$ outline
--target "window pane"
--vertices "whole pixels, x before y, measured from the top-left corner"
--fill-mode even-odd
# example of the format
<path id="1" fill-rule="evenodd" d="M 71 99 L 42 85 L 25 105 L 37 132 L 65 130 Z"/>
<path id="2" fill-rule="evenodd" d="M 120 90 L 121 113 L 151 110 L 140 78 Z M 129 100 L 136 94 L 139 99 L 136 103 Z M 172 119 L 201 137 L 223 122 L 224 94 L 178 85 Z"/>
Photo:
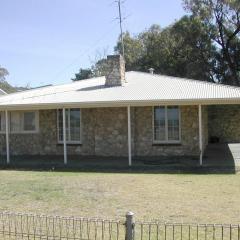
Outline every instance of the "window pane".
<path id="1" fill-rule="evenodd" d="M 66 109 L 66 140 L 67 142 L 76 141 L 80 141 L 80 109 Z M 63 117 L 62 113 L 63 114 L 62 110 L 58 110 L 58 137 L 59 141 L 63 141 L 63 123 L 62 119 Z"/>
<path id="2" fill-rule="evenodd" d="M 58 139 L 59 141 L 63 141 L 63 120 L 62 122 L 63 118 L 62 113 L 63 115 L 62 110 L 58 110 Z"/>
<path id="3" fill-rule="evenodd" d="M 70 128 L 69 130 L 70 126 L 70 113 L 69 115 L 70 109 L 66 109 L 65 112 L 65 117 L 66 131 L 66 141 L 69 141 L 70 139 Z"/>
<path id="4" fill-rule="evenodd" d="M 5 131 L 5 113 L 4 112 L 0 112 L 0 131 Z"/>
<path id="5" fill-rule="evenodd" d="M 165 107 L 155 107 L 154 110 L 154 140 L 158 141 L 162 141 L 166 140 L 165 127 Z"/>
<path id="6" fill-rule="evenodd" d="M 168 140 L 173 140 L 178 141 L 179 139 L 179 108 L 174 106 L 172 107 L 168 107 L 167 113 L 168 123 Z"/>
<path id="7" fill-rule="evenodd" d="M 20 112 L 11 112 L 10 115 L 10 128 L 11 132 L 20 132 L 21 130 L 21 116 Z"/>
<path id="8" fill-rule="evenodd" d="M 36 119 L 35 112 L 24 112 L 23 127 L 24 129 L 22 130 L 27 131 L 35 131 L 36 129 Z"/>
<path id="9" fill-rule="evenodd" d="M 59 141 L 63 141 L 63 110 L 58 110 L 58 139 Z M 65 123 L 66 127 L 65 125 L 66 131 L 66 141 L 70 140 L 69 139 L 69 126 L 68 128 L 69 124 L 68 125 L 69 121 L 69 109 L 66 109 L 65 112 Z"/>
<path id="10" fill-rule="evenodd" d="M 80 109 L 71 109 L 70 112 L 70 140 L 73 141 L 80 141 Z"/>

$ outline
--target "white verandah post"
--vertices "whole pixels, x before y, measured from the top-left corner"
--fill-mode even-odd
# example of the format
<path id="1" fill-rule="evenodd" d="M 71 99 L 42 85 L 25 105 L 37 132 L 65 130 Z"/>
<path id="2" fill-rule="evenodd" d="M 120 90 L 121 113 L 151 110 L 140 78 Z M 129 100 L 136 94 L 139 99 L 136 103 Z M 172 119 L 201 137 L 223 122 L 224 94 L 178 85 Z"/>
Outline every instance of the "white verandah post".
<path id="1" fill-rule="evenodd" d="M 130 106 L 127 107 L 128 123 L 128 165 L 131 166 L 132 166 L 132 160 L 131 145 L 131 111 Z"/>
<path id="2" fill-rule="evenodd" d="M 202 132 L 202 105 L 199 105 L 198 109 L 199 123 L 199 146 L 200 154 L 199 161 L 201 167 L 203 163 L 203 147 Z"/>
<path id="3" fill-rule="evenodd" d="M 10 162 L 10 158 L 9 145 L 9 126 L 8 122 L 9 124 L 8 117 L 8 110 L 6 110 L 5 113 L 5 120 L 6 136 L 6 148 L 7 164 L 11 163 Z"/>
<path id="4" fill-rule="evenodd" d="M 63 139 L 64 155 L 64 163 L 66 166 L 67 162 L 67 152 L 66 137 L 66 111 L 64 107 L 63 110 L 63 115 L 62 113 L 63 121 Z"/>

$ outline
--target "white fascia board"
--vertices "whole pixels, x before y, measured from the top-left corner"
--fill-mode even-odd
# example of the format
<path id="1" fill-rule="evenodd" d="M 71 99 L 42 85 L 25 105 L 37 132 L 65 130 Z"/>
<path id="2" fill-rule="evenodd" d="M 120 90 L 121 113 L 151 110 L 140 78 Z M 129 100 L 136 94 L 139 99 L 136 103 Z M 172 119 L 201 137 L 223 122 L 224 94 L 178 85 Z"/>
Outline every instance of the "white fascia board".
<path id="1" fill-rule="evenodd" d="M 238 99 L 216 99 L 182 100 L 163 100 L 133 101 L 102 102 L 80 103 L 72 102 L 74 103 L 62 103 L 40 104 L 36 104 L 8 105 L 4 105 L 0 106 L 0 111 L 7 110 L 40 110 L 49 109 L 72 108 L 92 108 L 109 107 L 113 107 L 142 106 L 166 105 L 200 105 L 198 104 L 207 105 L 217 105 L 240 104 L 240 98 Z"/>

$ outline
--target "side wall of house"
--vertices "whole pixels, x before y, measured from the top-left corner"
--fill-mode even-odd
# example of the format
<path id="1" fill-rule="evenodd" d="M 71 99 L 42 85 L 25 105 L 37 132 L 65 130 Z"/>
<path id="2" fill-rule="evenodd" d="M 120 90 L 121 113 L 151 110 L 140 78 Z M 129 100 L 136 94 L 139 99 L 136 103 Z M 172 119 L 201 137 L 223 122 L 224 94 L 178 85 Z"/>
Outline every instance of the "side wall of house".
<path id="1" fill-rule="evenodd" d="M 12 133 L 9 135 L 9 139 L 10 151 L 11 155 L 20 155 L 27 154 L 38 155 L 47 153 L 50 154 L 56 154 L 56 142 L 57 130 L 55 126 L 56 122 L 56 111 L 39 111 L 39 133 L 24 133 L 20 134 L 16 133 Z M 6 151 L 5 133 L 1 133 L 0 136 L 1 141 L 0 148 L 0 153 L 5 153 Z"/>
<path id="2" fill-rule="evenodd" d="M 240 142 L 240 129 L 239 125 L 240 117 L 240 105 L 217 105 L 213 106 L 209 106 L 208 108 L 209 122 L 209 138 L 218 138 L 220 142 L 224 143 L 225 142 L 232 143 L 236 142 Z"/>
<path id="3" fill-rule="evenodd" d="M 181 144 L 154 144 L 153 141 L 152 113 L 153 109 L 152 107 L 139 107 L 135 108 L 135 135 L 134 139 L 135 145 L 134 144 L 135 152 L 135 156 L 156 156 L 161 155 L 165 156 L 172 155 L 172 156 L 187 155 L 194 156 L 199 154 L 198 126 L 198 110 L 197 106 L 180 106 L 181 118 Z"/>
<path id="4" fill-rule="evenodd" d="M 82 137 L 82 144 L 76 145 L 68 145 L 68 154 L 77 155 L 119 156 L 127 156 L 128 152 L 127 127 L 127 108 L 100 108 L 96 109 L 81 109 Z M 136 156 L 182 156 L 184 155 L 195 156 L 199 155 L 198 116 L 198 106 L 180 106 L 181 114 L 181 144 L 169 144 L 165 145 L 153 143 L 153 122 L 152 107 L 137 107 L 131 108 L 132 144 L 132 153 Z M 57 135 L 57 114 L 56 110 L 41 110 L 39 113 L 39 133 L 33 134 L 10 134 L 10 153 L 13 155 L 58 155 L 63 154 L 63 144 L 58 144 Z M 203 109 L 203 127 L 204 147 L 207 142 L 207 110 Z M 0 153 L 3 154 L 6 152 L 5 145 L 5 134 L 0 134 Z"/>
<path id="5" fill-rule="evenodd" d="M 57 110 L 39 110 L 39 132 L 30 134 L 28 133 L 16 134 L 12 133 L 9 135 L 10 151 L 11 155 L 58 155 L 63 154 L 63 145 L 58 143 L 57 126 Z M 84 145 L 68 145 L 68 154 L 88 154 L 94 152 L 94 143 L 93 139 L 94 129 L 93 124 L 94 120 L 93 109 L 82 109 L 82 122 L 83 126 L 82 136 L 84 140 Z M 6 153 L 5 134 L 1 133 L 0 136 L 0 153 Z"/>
<path id="6" fill-rule="evenodd" d="M 97 155 L 110 156 L 117 155 L 115 156 L 127 155 L 128 150 L 127 139 L 127 112 L 126 108 L 100 108 L 96 109 L 81 109 L 82 139 L 82 144 L 72 145 L 71 144 L 67 146 L 68 154 L 77 155 Z M 39 110 L 39 133 L 25 133 L 17 134 L 11 133 L 9 139 L 11 155 L 63 155 L 63 145 L 58 143 L 57 122 L 57 110 Z M 5 133 L 0 133 L 0 154 L 5 154 L 6 150 Z"/>

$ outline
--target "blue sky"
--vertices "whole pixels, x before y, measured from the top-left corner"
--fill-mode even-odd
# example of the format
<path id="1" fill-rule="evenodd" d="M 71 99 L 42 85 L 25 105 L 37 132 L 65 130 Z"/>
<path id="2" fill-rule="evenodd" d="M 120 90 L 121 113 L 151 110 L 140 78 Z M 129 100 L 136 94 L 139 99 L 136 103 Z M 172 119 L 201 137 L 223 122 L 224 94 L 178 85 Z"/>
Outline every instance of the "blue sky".
<path id="1" fill-rule="evenodd" d="M 0 50 L 0 65 L 6 67 L 11 74 L 7 77 L 7 81 L 16 86 L 25 86 L 28 84 L 32 87 L 47 84 L 57 84 L 69 82 L 80 67 L 89 67 L 97 55 L 105 51 L 109 54 L 113 53 L 113 48 L 119 34 L 119 27 L 117 21 L 113 19 L 117 17 L 117 7 L 113 0 L 8 0 L 1 0 L 0 29 L 1 29 Z M 136 34 L 155 23 L 163 27 L 180 18 L 184 13 L 181 0 L 126 0 L 123 9 L 123 15 L 129 16 L 124 23 L 124 29 Z"/>

